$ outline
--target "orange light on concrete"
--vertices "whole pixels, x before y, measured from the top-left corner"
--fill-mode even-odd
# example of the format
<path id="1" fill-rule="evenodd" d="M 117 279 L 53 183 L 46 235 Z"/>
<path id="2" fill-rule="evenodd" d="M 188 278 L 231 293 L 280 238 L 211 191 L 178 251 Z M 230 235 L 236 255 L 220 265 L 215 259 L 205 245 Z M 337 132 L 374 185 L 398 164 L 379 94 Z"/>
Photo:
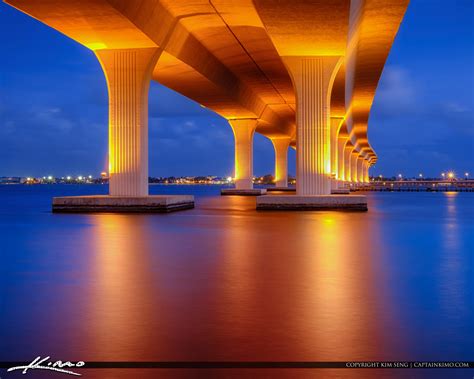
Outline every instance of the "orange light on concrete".
<path id="1" fill-rule="evenodd" d="M 288 148 L 292 139 L 288 137 L 289 138 L 272 138 L 271 140 L 273 144 L 275 152 L 275 183 L 276 187 L 288 187 Z"/>
<path id="2" fill-rule="evenodd" d="M 234 134 L 235 144 L 235 173 L 234 177 L 235 181 L 235 187 L 238 189 L 253 189 L 253 138 L 257 124 L 257 119 L 236 119 L 228 121 L 231 126 Z"/>
<path id="3" fill-rule="evenodd" d="M 107 80 L 109 99 L 109 194 L 115 196 L 148 196 L 148 91 L 152 71 L 158 57 L 159 51 L 155 48 L 147 48 L 145 49 L 108 50 L 97 50 L 96 54 L 101 64 Z"/>
<path id="4" fill-rule="evenodd" d="M 358 181 L 358 163 L 359 153 L 355 150 L 353 150 L 350 157 L 351 173 L 351 180 L 353 183 L 357 183 Z"/>
<path id="5" fill-rule="evenodd" d="M 282 57 L 291 74 L 297 96 L 297 176 L 296 191 L 298 195 L 319 195 L 330 194 L 331 190 L 330 173 L 330 134 L 329 103 L 331 90 L 337 69 L 341 62 L 340 57 Z"/>

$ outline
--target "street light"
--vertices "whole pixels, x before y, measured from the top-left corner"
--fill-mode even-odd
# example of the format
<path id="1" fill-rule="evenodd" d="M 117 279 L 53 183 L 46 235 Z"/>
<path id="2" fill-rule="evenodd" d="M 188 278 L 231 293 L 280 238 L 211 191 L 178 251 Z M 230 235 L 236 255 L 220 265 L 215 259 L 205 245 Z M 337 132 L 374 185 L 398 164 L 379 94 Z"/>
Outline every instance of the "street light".
<path id="1" fill-rule="evenodd" d="M 464 174 L 466 179 L 467 180 L 469 176 L 469 173 L 467 172 Z"/>
<path id="2" fill-rule="evenodd" d="M 445 177 L 445 173 L 443 173 L 445 172 L 441 173 L 442 178 L 444 179 Z"/>
<path id="3" fill-rule="evenodd" d="M 402 177 L 402 174 L 398 174 L 398 177 L 401 181 Z"/>
<path id="4" fill-rule="evenodd" d="M 449 179 L 453 179 L 455 176 L 454 172 L 450 171 L 449 173 L 448 171 L 448 177 Z"/>

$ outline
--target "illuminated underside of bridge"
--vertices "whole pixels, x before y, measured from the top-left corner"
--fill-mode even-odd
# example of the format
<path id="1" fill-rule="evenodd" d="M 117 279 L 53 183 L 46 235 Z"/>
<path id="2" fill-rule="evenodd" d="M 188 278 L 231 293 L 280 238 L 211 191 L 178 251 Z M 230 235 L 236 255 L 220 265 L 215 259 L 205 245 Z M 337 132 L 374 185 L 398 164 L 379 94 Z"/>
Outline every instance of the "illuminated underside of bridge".
<path id="1" fill-rule="evenodd" d="M 368 169 L 378 160 L 367 137 L 368 119 L 376 88 L 389 52 L 410 0 L 252 0 L 7 0 L 6 2 L 94 51 L 106 75 L 109 97 L 109 155 L 110 195 L 124 197 L 148 197 L 148 91 L 150 80 L 154 80 L 212 110 L 227 119 L 234 133 L 235 145 L 235 181 L 237 190 L 252 189 L 253 136 L 256 131 L 269 138 L 275 147 L 275 174 L 277 187 L 287 187 L 287 156 L 289 146 L 296 148 L 297 160 L 296 175 L 298 196 L 328 195 L 349 183 L 368 182 Z"/>

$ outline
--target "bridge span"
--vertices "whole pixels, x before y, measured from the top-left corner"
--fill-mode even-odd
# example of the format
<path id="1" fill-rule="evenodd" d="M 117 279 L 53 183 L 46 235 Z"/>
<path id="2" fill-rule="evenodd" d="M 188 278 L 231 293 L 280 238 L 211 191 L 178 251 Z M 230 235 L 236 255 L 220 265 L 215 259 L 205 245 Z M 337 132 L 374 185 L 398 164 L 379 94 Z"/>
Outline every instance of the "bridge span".
<path id="1" fill-rule="evenodd" d="M 234 133 L 235 147 L 235 186 L 238 191 L 251 192 L 253 188 L 253 138 L 255 131 L 271 139 L 275 150 L 275 174 L 277 187 L 287 187 L 287 154 L 290 146 L 296 149 L 297 159 L 296 175 L 297 181 L 296 195 L 289 206 L 287 196 L 272 196 L 277 208 L 336 208 L 344 207 L 344 196 L 332 195 L 348 184 L 368 182 L 370 167 L 375 164 L 377 157 L 369 142 L 367 132 L 369 115 L 378 82 L 391 47 L 410 0 L 299 0 L 285 1 L 263 0 L 41 0 L 3 0 L 8 4 L 44 23 L 92 50 L 100 62 L 107 80 L 109 100 L 109 194 L 122 204 L 116 210 L 139 209 L 148 195 L 148 88 L 152 79 L 213 110 L 227 120 Z M 157 202 L 166 210 L 169 199 L 153 197 L 150 207 Z M 94 199 L 94 210 L 101 210 L 101 199 Z M 113 200 L 107 199 L 107 210 L 114 210 Z M 363 208 L 364 198 L 359 196 L 358 208 Z M 139 207 L 134 207 L 134 198 L 141 198 Z M 191 202 L 189 197 L 177 201 Z M 352 208 L 353 198 L 346 203 Z"/>

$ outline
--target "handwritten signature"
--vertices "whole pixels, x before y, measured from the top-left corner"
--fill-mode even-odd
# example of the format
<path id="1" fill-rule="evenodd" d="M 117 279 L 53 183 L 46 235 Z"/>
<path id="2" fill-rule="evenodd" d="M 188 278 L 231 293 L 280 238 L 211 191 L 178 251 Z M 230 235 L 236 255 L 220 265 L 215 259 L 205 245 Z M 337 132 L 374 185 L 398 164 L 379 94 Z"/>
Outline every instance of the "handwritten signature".
<path id="1" fill-rule="evenodd" d="M 22 374 L 26 374 L 30 370 L 39 369 L 44 370 L 48 370 L 71 375 L 80 376 L 82 375 L 78 373 L 64 368 L 77 368 L 85 366 L 85 362 L 81 361 L 74 363 L 69 361 L 63 362 L 59 360 L 55 362 L 49 362 L 50 356 L 43 358 L 38 356 L 30 363 L 28 365 L 11 367 L 7 369 L 7 372 L 18 370 L 22 370 Z"/>

